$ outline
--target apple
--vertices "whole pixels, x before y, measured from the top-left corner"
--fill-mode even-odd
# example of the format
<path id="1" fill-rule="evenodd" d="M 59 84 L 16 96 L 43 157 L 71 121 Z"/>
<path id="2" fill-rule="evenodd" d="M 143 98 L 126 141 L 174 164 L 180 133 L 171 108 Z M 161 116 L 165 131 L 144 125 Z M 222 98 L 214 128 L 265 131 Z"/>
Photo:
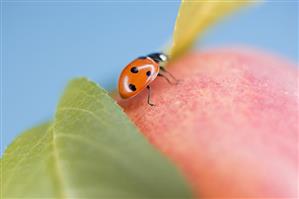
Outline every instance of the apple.
<path id="1" fill-rule="evenodd" d="M 158 77 L 151 85 L 152 89 L 152 101 L 156 106 L 150 106 L 146 103 L 147 93 L 146 89 L 134 98 L 126 100 L 118 99 L 118 102 L 134 123 L 152 144 L 174 162 L 183 173 L 192 186 L 196 195 L 202 197 L 217 197 L 221 198 L 238 197 L 296 197 L 298 192 L 298 86 L 298 71 L 297 66 L 282 58 L 254 49 L 236 48 L 234 49 L 216 49 L 203 52 L 194 51 L 175 61 L 169 65 L 168 70 L 181 81 L 176 85 L 170 85 L 162 77 Z"/>

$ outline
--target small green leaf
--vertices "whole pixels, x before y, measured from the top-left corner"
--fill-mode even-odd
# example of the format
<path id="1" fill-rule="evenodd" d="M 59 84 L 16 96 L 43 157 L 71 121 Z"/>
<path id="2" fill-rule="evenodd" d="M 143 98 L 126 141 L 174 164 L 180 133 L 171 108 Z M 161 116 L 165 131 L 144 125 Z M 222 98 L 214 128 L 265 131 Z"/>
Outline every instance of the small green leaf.
<path id="1" fill-rule="evenodd" d="M 34 128 L 23 134 L 8 147 L 1 161 L 3 171 L 3 178 L 1 182 L 3 198 L 105 198 L 126 198 L 130 199 L 148 198 L 152 199 L 161 198 L 190 198 L 190 191 L 188 186 L 181 175 L 171 163 L 148 143 L 115 102 L 106 92 L 91 81 L 82 78 L 71 81 L 60 102 L 53 122 Z"/>

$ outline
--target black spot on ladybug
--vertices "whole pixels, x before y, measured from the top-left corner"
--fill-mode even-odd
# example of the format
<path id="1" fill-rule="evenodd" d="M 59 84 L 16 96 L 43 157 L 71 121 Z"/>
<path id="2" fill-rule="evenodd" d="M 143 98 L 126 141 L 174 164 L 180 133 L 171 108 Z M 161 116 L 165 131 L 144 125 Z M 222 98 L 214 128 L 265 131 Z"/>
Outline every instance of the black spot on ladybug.
<path id="1" fill-rule="evenodd" d="M 138 73 L 138 69 L 135 67 L 133 67 L 129 70 L 133 73 Z"/>
<path id="2" fill-rule="evenodd" d="M 129 84 L 129 87 L 132 91 L 136 91 L 136 86 L 133 84 Z"/>
<path id="3" fill-rule="evenodd" d="M 151 71 L 147 71 L 146 74 L 148 77 L 151 75 Z"/>

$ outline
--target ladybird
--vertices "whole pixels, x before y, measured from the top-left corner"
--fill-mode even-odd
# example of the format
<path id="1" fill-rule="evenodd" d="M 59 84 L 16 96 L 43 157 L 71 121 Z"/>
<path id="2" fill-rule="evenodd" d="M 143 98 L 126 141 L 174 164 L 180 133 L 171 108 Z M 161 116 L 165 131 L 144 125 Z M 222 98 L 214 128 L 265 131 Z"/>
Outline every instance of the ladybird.
<path id="1" fill-rule="evenodd" d="M 176 84 L 177 82 L 174 76 L 169 73 L 163 66 L 168 60 L 167 54 L 162 53 L 153 53 L 146 56 L 139 57 L 134 60 L 127 65 L 122 71 L 119 77 L 118 84 L 118 88 L 119 94 L 123 99 L 127 99 L 135 96 L 139 93 L 146 88 L 148 89 L 148 94 L 147 103 L 152 106 L 154 106 L 150 99 L 151 94 L 151 90 L 150 83 L 154 81 L 158 76 L 163 77 L 171 84 L 173 83 L 168 77 L 164 75 L 166 73 L 172 77 Z"/>

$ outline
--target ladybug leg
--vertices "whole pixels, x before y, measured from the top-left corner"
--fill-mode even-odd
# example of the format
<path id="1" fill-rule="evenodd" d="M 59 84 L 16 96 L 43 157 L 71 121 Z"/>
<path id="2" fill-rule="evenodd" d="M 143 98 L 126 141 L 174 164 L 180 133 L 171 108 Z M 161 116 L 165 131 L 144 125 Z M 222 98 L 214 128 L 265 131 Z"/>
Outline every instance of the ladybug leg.
<path id="1" fill-rule="evenodd" d="M 179 82 L 180 81 L 176 79 L 171 73 L 167 71 L 164 67 L 160 66 L 160 70 L 164 72 L 165 73 L 167 73 L 174 81 L 175 79 L 175 83 L 173 84 L 177 85 Z M 173 83 L 164 75 L 160 73 L 157 75 L 163 77 L 171 84 Z"/>
<path id="2" fill-rule="evenodd" d="M 148 91 L 148 95 L 147 102 L 150 106 L 156 106 L 154 104 L 150 102 L 151 100 L 150 101 L 151 93 L 151 87 L 149 86 L 147 86 Z"/>
<path id="3" fill-rule="evenodd" d="M 160 73 L 158 73 L 158 76 L 165 78 L 169 84 L 173 84 L 172 83 L 169 79 L 169 78 L 164 75 Z"/>

